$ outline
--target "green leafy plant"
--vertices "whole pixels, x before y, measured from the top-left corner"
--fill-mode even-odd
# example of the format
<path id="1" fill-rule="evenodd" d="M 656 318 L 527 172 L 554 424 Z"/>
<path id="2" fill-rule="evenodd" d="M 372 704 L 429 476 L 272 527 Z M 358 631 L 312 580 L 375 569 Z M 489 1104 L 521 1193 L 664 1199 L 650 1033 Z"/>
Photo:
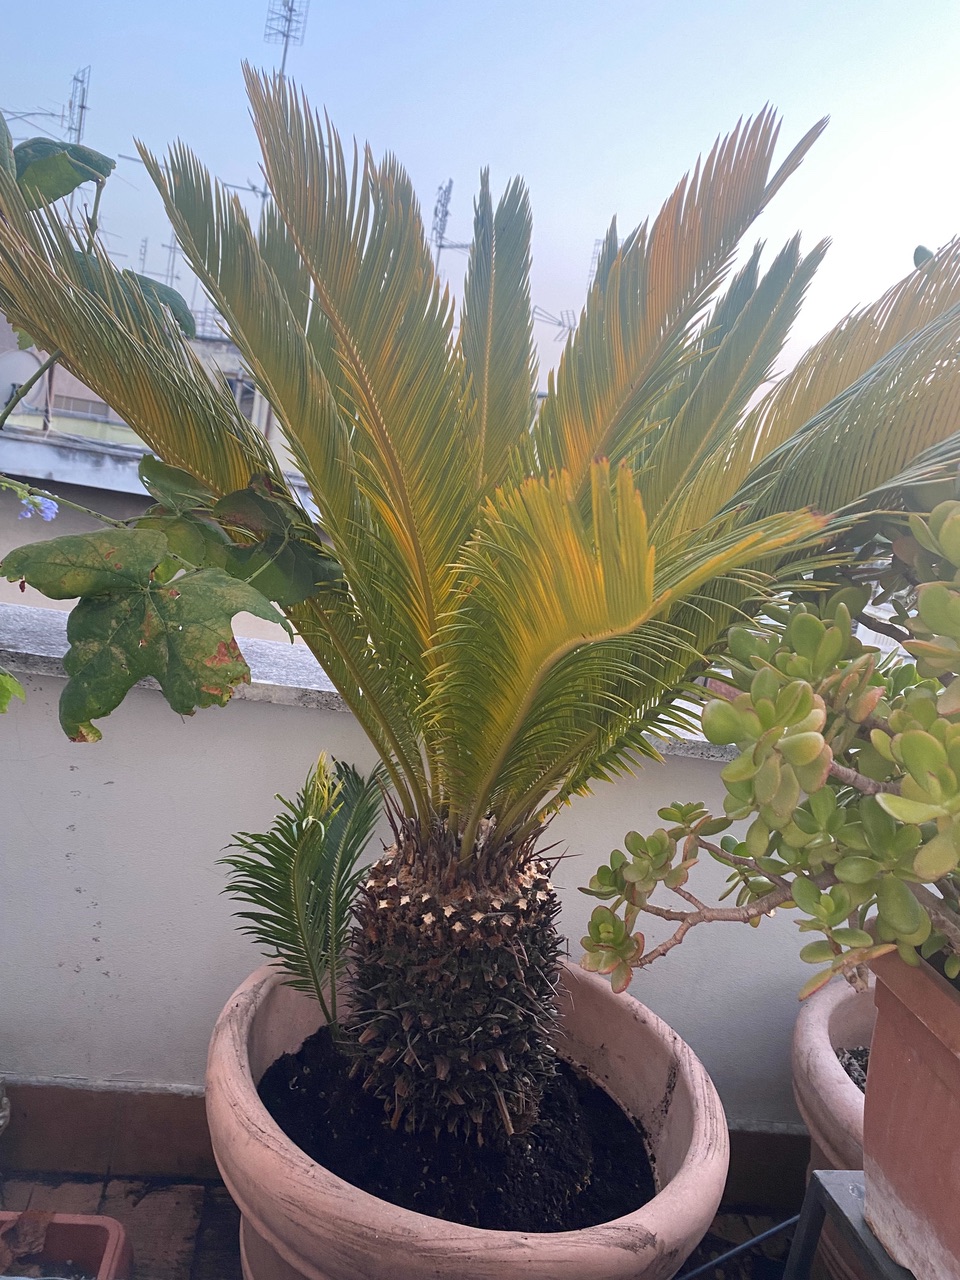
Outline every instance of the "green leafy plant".
<path id="1" fill-rule="evenodd" d="M 851 973 L 871 959 L 895 948 L 909 965 L 940 952 L 947 977 L 960 977 L 960 708 L 960 501 L 938 503 L 928 519 L 909 515 L 909 533 L 896 527 L 860 548 L 861 578 L 827 596 L 768 611 L 769 625 L 735 626 L 728 634 L 717 695 L 702 710 L 703 733 L 713 743 L 735 746 L 737 754 L 720 773 L 726 788 L 723 817 L 714 817 L 700 804 L 672 805 L 658 812 L 670 825 L 643 837 L 632 831 L 583 891 L 607 903 L 595 909 L 584 947 L 584 966 L 610 975 L 615 987 L 624 989 L 633 973 L 669 952 L 697 924 L 723 920 L 755 924 L 779 907 L 797 908 L 801 932 L 823 935 L 801 947 L 801 958 L 819 968 L 800 993 L 809 995 L 837 972 Z M 708 907 L 684 887 L 701 850 L 730 868 L 735 908 Z M 872 597 L 893 606 L 893 622 L 870 614 L 869 624 L 892 633 L 916 662 L 885 660 L 856 637 L 852 619 L 862 617 Z M 632 930 L 643 911 L 678 923 L 674 935 L 650 950 Z M 671 910 L 649 900 L 661 883 L 685 900 L 684 910 Z M 745 836 L 709 840 L 736 820 L 750 820 Z"/>
<path id="2" fill-rule="evenodd" d="M 283 807 L 268 833 L 238 833 L 234 847 L 242 851 L 221 860 L 231 869 L 226 892 L 248 906 L 237 913 L 242 929 L 279 961 L 294 987 L 316 996 L 328 1024 L 338 1024 L 337 985 L 343 975 L 354 899 L 363 871 L 360 861 L 379 818 L 382 772 L 378 769 L 366 780 L 352 767 L 336 760 L 331 770 L 323 755 L 293 802 L 277 796 Z"/>
<path id="3" fill-rule="evenodd" d="M 0 112 L 0 168 L 15 184 L 26 208 L 32 210 L 42 209 L 72 194 L 85 183 L 95 183 L 95 199 L 86 220 L 84 248 L 75 250 L 77 267 L 86 287 L 96 293 L 101 272 L 101 260 L 93 251 L 97 233 L 100 201 L 106 182 L 116 165 L 113 159 L 78 143 L 67 143 L 44 136 L 28 139 L 15 146 L 6 122 Z M 186 337 L 196 336 L 195 321 L 187 303 L 177 291 L 146 276 L 126 270 L 119 275 L 121 289 L 138 302 L 144 302 L 161 322 L 166 307 Z M 15 388 L 6 403 L 0 406 L 0 428 L 31 388 L 57 364 L 61 353 L 54 348 L 26 382 Z M 25 330 L 19 330 L 18 341 L 22 349 L 36 345 L 34 338 Z M 0 202 L 0 218 L 4 212 Z"/>
<path id="4" fill-rule="evenodd" d="M 787 377 L 769 381 L 825 245 L 804 256 L 795 237 L 762 270 L 760 245 L 733 268 L 740 241 L 822 132 L 822 121 L 774 168 L 778 123 L 770 110 L 740 124 L 673 193 L 658 216 L 622 238 L 611 224 L 581 318 L 539 405 L 529 286 L 531 210 L 519 179 L 496 202 L 482 174 L 459 325 L 437 274 L 410 180 L 395 159 L 350 152 L 285 80 L 247 74 L 269 196 L 258 227 L 181 143 L 162 161 L 142 151 L 184 251 L 272 410 L 319 511 L 315 522 L 300 508 L 267 444 L 170 325 L 97 252 L 97 288 L 90 289 L 71 229 L 50 210 L 30 210 L 0 171 L 0 305 L 124 417 L 174 475 L 155 517 L 176 555 L 265 556 L 277 572 L 248 578 L 278 605 L 320 662 L 378 752 L 390 783 L 394 843 L 360 886 L 350 959 L 351 1013 L 345 1024 L 366 1086 L 383 1100 L 390 1123 L 504 1139 L 534 1123 L 544 1084 L 554 1072 L 558 901 L 538 842 L 551 816 L 572 798 L 657 756 L 648 736 L 690 722 L 682 700 L 733 620 L 754 614 L 847 528 L 850 504 L 897 479 L 922 450 L 940 447 L 939 475 L 957 461 L 953 411 L 960 375 L 949 353 L 960 335 L 960 246 L 950 245 L 872 306 L 838 324 Z M 623 944 L 614 926 L 594 939 L 599 949 Z M 647 850 L 653 879 L 663 870 L 659 849 Z"/>

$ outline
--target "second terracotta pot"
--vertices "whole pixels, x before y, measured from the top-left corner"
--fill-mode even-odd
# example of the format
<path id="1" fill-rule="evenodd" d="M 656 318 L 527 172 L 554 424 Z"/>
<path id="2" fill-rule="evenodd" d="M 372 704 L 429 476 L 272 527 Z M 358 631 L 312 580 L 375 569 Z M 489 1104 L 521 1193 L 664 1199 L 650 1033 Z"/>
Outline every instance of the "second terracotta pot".
<path id="1" fill-rule="evenodd" d="M 519 1275 L 528 1280 L 671 1280 L 705 1233 L 719 1205 L 728 1166 L 728 1136 L 721 1104 L 710 1079 L 690 1049 L 666 1024 L 632 998 L 613 994 L 608 983 L 569 966 L 562 974 L 562 1055 L 585 1071 L 642 1124 L 649 1138 L 659 1193 L 646 1206 L 622 1218 L 584 1230 L 544 1234 L 487 1231 L 435 1219 L 394 1206 L 353 1187 L 313 1161 L 287 1139 L 260 1103 L 255 1083 L 281 1053 L 294 1050 L 318 1027 L 318 1009 L 310 998 L 284 985 L 278 971 L 268 966 L 256 972 L 231 998 L 217 1023 L 209 1054 L 206 1097 L 210 1132 L 221 1173 L 242 1214 L 241 1245 L 245 1280 L 498 1280 Z"/>
<path id="2" fill-rule="evenodd" d="M 872 987 L 859 993 L 839 978 L 802 1003 L 795 1027 L 791 1056 L 794 1094 L 800 1114 L 811 1136 L 811 1156 L 808 1172 L 816 1169 L 857 1170 L 863 1168 L 863 1134 L 864 1094 L 849 1077 L 837 1058 L 837 1050 L 870 1045 L 877 1016 Z M 815 1266 L 816 1280 L 829 1276 L 834 1280 L 865 1280 L 864 1272 L 832 1226 L 826 1222 Z"/>

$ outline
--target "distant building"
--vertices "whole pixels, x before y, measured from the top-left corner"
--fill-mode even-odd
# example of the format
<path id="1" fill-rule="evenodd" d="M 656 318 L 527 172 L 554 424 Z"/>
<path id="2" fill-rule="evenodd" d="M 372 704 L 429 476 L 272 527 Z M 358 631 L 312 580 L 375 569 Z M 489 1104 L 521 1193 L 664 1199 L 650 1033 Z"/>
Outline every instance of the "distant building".
<path id="1" fill-rule="evenodd" d="M 54 366 L 16 407 L 0 434 L 0 471 L 42 483 L 57 482 L 116 492 L 143 495 L 136 468 L 147 447 L 117 413 L 79 380 L 60 366 Z M 197 315 L 197 336 L 190 344 L 207 368 L 224 375 L 242 413 L 274 444 L 286 471 L 290 459 L 275 425 L 272 409 L 256 387 L 235 345 L 224 337 L 211 310 Z M 37 370 L 45 356 L 36 350 L 19 351 L 15 332 L 0 314 L 0 407 Z M 305 502 L 310 502 L 301 477 L 294 472 L 287 476 Z"/>

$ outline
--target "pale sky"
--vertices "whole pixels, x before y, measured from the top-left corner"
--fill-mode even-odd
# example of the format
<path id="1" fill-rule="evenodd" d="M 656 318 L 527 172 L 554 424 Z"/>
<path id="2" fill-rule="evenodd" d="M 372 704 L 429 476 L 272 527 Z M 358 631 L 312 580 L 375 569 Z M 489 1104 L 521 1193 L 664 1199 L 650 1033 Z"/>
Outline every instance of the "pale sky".
<path id="1" fill-rule="evenodd" d="M 747 240 L 766 238 L 771 254 L 797 229 L 808 249 L 825 235 L 834 241 L 797 329 L 805 346 L 848 310 L 870 300 L 911 269 L 915 244 L 936 248 L 960 231 L 960 10 L 959 0 L 712 0 L 485 0 L 311 0 L 303 46 L 292 48 L 286 69 L 318 107 L 326 106 L 342 135 L 369 139 L 376 153 L 393 150 L 411 173 L 429 227 L 438 185 L 454 179 L 447 238 L 467 240 L 479 169 L 489 164 L 495 192 L 519 172 L 530 186 L 534 215 L 533 301 L 553 315 L 582 306 L 594 244 L 616 212 L 622 234 L 658 208 L 677 180 L 741 116 L 772 102 L 783 115 L 781 156 L 821 115 L 831 115 L 830 128 Z M 37 0 L 30 6 L 8 0 L 0 5 L 3 50 L 0 107 L 4 112 L 61 111 L 75 70 L 92 66 L 84 142 L 115 157 L 134 154 L 134 135 L 158 151 L 180 135 L 225 182 L 259 181 L 257 149 L 244 102 L 240 65 L 279 66 L 280 49 L 262 41 L 268 0 L 126 0 Z M 104 196 L 102 223 L 119 265 L 137 268 L 141 239 L 148 238 L 147 273 L 163 277 L 169 230 L 142 166 L 122 158 Z M 15 140 L 44 130 L 62 136 L 58 118 L 39 116 L 32 123 L 10 120 Z M 561 349 L 548 325 L 537 325 L 543 366 L 553 365 Z M 466 256 L 448 251 L 442 268 L 457 288 Z M 182 267 L 179 286 L 190 302 L 194 284 Z"/>

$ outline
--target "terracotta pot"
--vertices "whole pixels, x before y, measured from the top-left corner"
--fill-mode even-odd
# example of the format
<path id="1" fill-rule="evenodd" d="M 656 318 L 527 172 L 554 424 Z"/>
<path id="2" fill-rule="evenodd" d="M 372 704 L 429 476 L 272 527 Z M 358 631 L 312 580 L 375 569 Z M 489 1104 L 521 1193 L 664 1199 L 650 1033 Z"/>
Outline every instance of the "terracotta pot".
<path id="1" fill-rule="evenodd" d="M 857 1170 L 863 1168 L 863 1132 L 864 1094 L 851 1080 L 837 1058 L 836 1050 L 870 1045 L 876 1018 L 873 989 L 857 993 L 843 980 L 835 980 L 803 1003 L 797 1020 L 792 1045 L 793 1088 L 797 1106 L 811 1137 L 811 1156 L 808 1173 L 814 1169 Z M 814 1273 L 816 1278 L 828 1276 L 836 1280 L 865 1280 L 865 1273 L 828 1221 L 824 1228 Z"/>
<path id="2" fill-rule="evenodd" d="M 206 1096 L 211 1138 L 223 1178 L 242 1213 L 241 1247 L 245 1280 L 423 1280 L 445 1276 L 462 1280 L 494 1280 L 521 1275 L 528 1280 L 663 1280 L 673 1277 L 712 1222 L 724 1188 L 729 1151 L 724 1113 L 712 1082 L 690 1049 L 666 1024 L 630 997 L 613 995 L 608 983 L 571 967 L 564 968 L 562 984 L 562 1051 L 642 1123 L 649 1137 L 660 1191 L 648 1205 L 625 1217 L 586 1230 L 545 1234 L 487 1231 L 438 1220 L 394 1206 L 353 1187 L 307 1157 L 285 1137 L 258 1100 L 255 1084 L 280 1053 L 295 1050 L 318 1026 L 318 1009 L 310 998 L 283 985 L 275 968 L 260 968 L 230 999 L 216 1026 L 210 1047 Z"/>
<path id="3" fill-rule="evenodd" d="M 960 1280 L 960 993 L 926 963 L 916 969 L 904 964 L 894 952 L 875 961 L 877 1018 L 869 1065 L 864 1122 L 865 1219 L 892 1257 L 922 1280 Z"/>
<path id="4" fill-rule="evenodd" d="M 47 1227 L 44 1249 L 39 1256 L 33 1255 L 22 1260 L 24 1264 L 38 1262 L 48 1267 L 62 1264 L 65 1272 L 69 1263 L 100 1280 L 129 1280 L 132 1270 L 132 1251 L 123 1227 L 117 1220 L 106 1216 L 54 1214 Z M 0 1212 L 0 1228 L 21 1216 L 14 1212 Z"/>

